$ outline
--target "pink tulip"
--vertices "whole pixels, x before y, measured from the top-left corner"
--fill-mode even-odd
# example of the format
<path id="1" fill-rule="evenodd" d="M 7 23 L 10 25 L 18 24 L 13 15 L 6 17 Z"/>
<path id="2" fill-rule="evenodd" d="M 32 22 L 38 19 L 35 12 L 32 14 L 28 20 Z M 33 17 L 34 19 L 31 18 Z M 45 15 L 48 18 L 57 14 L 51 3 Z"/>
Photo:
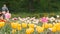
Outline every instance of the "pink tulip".
<path id="1" fill-rule="evenodd" d="M 45 17 L 41 18 L 41 20 L 42 23 L 47 23 L 48 21 L 49 20 Z"/>

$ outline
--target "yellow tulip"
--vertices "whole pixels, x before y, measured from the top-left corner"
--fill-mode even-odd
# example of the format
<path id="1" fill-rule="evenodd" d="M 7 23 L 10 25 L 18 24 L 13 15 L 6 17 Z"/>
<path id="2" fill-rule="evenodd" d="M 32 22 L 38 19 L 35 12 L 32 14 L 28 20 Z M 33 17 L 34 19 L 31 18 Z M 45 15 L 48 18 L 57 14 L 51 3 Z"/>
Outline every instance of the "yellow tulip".
<path id="1" fill-rule="evenodd" d="M 22 23 L 22 27 L 25 28 L 27 27 L 27 24 L 26 23 Z"/>
<path id="2" fill-rule="evenodd" d="M 56 27 L 52 27 L 52 31 L 51 29 L 52 32 L 56 32 Z"/>
<path id="3" fill-rule="evenodd" d="M 51 27 L 52 29 L 53 25 L 49 23 L 49 25 L 48 23 L 50 29 Z"/>
<path id="4" fill-rule="evenodd" d="M 30 28 L 26 29 L 26 34 L 30 34 L 34 32 L 34 28 Z"/>
<path id="5" fill-rule="evenodd" d="M 18 28 L 17 27 L 17 24 L 19 23 L 11 23 L 11 27 L 14 29 Z"/>
<path id="6" fill-rule="evenodd" d="M 54 27 L 56 27 L 56 31 L 60 31 L 60 23 L 56 23 L 55 22 Z"/>
<path id="7" fill-rule="evenodd" d="M 6 24 L 4 22 L 0 22 L 0 28 L 4 26 Z"/>
<path id="8" fill-rule="evenodd" d="M 12 33 L 14 34 L 16 31 L 16 29 L 12 29 Z"/>
<path id="9" fill-rule="evenodd" d="M 42 25 L 42 27 L 47 28 L 49 27 L 49 24 L 45 23 Z"/>
<path id="10" fill-rule="evenodd" d="M 21 24 L 18 23 L 17 26 L 20 27 L 21 27 Z"/>
<path id="11" fill-rule="evenodd" d="M 37 32 L 39 33 L 44 31 L 44 28 L 39 26 L 37 26 L 36 29 Z"/>
<path id="12" fill-rule="evenodd" d="M 17 27 L 17 30 L 21 30 L 22 28 L 21 27 Z"/>
<path id="13" fill-rule="evenodd" d="M 34 28 L 28 28 L 32 31 L 30 32 L 33 33 L 34 32 Z"/>
<path id="14" fill-rule="evenodd" d="M 60 31 L 60 25 L 58 28 L 57 26 L 57 31 Z"/>
<path id="15" fill-rule="evenodd" d="M 60 25 L 57 23 L 55 23 L 54 26 L 57 27 Z"/>
<path id="16" fill-rule="evenodd" d="M 59 25 L 60 27 L 60 23 L 58 23 Z"/>
<path id="17" fill-rule="evenodd" d="M 21 30 L 22 28 L 21 29 L 21 24 L 18 24 L 17 26 L 17 30 Z"/>
<path id="18" fill-rule="evenodd" d="M 60 23 L 56 23 L 55 27 L 57 28 L 57 31 L 60 31 Z"/>
<path id="19" fill-rule="evenodd" d="M 34 24 L 28 24 L 29 28 L 34 28 Z"/>
<path id="20" fill-rule="evenodd" d="M 26 34 L 31 34 L 30 29 L 26 29 Z"/>

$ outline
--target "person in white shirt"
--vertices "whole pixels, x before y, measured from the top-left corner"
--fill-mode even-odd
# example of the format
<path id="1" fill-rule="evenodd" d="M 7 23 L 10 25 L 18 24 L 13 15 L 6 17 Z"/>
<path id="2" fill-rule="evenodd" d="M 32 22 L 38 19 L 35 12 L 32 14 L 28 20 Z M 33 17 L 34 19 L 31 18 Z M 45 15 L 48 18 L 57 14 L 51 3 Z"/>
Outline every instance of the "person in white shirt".
<path id="1" fill-rule="evenodd" d="M 8 11 L 8 9 L 5 3 L 2 8 L 2 11 Z"/>

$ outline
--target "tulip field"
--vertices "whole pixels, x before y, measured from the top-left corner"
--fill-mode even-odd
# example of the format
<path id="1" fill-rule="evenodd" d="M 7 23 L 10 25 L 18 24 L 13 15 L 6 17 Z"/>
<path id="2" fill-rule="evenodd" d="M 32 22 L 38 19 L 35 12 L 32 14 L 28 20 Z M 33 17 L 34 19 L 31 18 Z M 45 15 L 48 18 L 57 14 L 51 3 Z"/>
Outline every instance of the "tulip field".
<path id="1" fill-rule="evenodd" d="M 60 0 L 0 0 L 0 34 L 60 34 Z"/>
<path id="2" fill-rule="evenodd" d="M 12 18 L 14 19 L 4 22 L 0 22 L 0 34 L 60 34 L 60 23 L 59 22 L 57 23 L 58 22 L 52 23 L 54 22 L 50 23 L 49 22 L 47 23 L 48 22 L 43 23 L 39 21 L 41 20 L 37 19 L 33 19 L 35 18 L 29 19 L 27 17 L 27 21 L 26 19 L 20 19 L 22 18 L 16 19 L 18 18 Z M 33 23 L 33 21 L 34 21 L 34 22 Z"/>

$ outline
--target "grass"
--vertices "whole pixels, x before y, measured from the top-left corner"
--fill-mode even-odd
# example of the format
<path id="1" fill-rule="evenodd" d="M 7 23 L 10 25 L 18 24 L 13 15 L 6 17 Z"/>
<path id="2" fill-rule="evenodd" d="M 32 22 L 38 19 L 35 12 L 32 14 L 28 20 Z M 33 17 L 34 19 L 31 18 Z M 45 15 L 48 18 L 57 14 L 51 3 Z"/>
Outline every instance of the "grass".
<path id="1" fill-rule="evenodd" d="M 39 18 L 45 16 L 49 16 L 49 17 L 53 16 L 60 15 L 60 12 L 57 12 L 53 13 L 55 12 L 49 13 L 28 13 L 22 12 L 24 13 L 12 13 L 12 17 L 20 17 L 18 16 L 23 17 L 34 17 Z"/>

